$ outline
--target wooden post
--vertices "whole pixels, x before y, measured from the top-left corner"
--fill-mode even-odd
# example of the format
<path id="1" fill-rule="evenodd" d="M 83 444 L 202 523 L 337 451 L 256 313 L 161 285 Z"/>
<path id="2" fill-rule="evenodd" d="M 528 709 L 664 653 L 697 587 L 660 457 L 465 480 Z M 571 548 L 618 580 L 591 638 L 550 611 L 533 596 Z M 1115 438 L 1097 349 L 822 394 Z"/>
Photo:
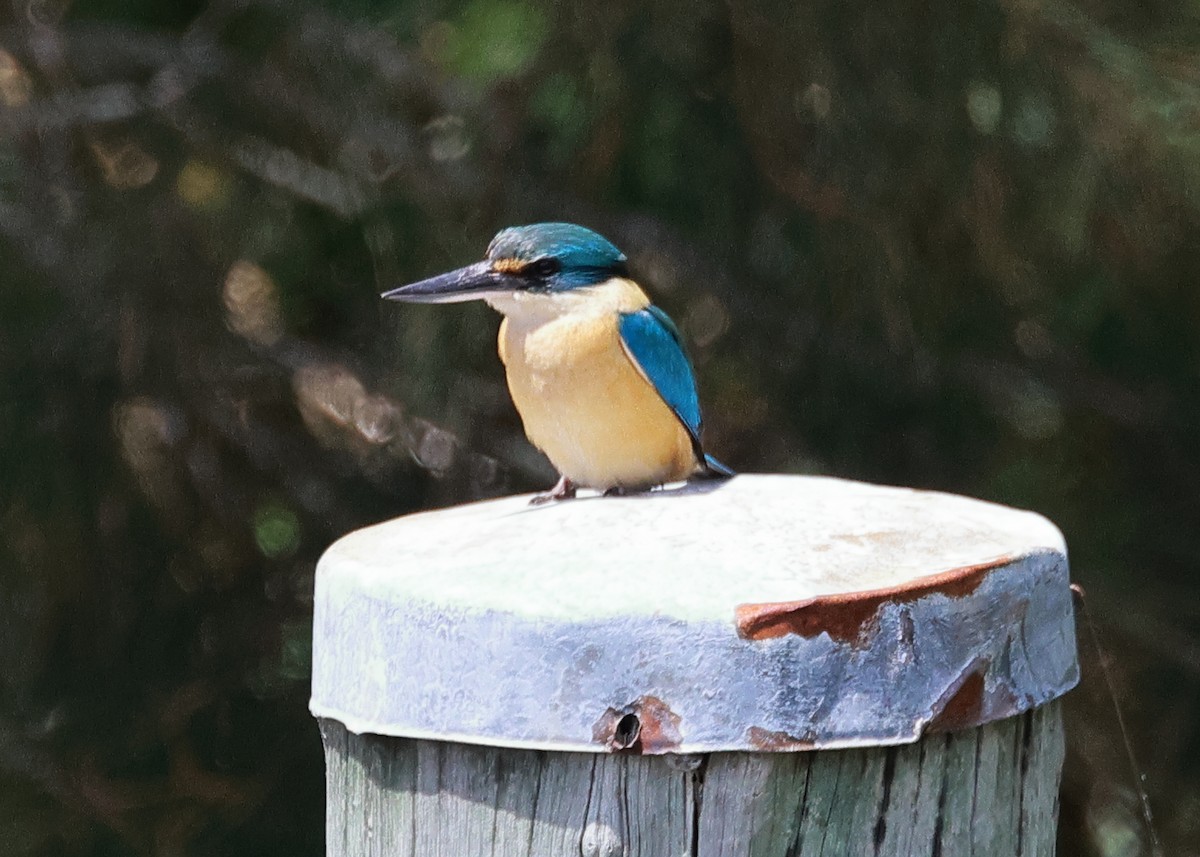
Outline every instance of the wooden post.
<path id="1" fill-rule="evenodd" d="M 625 498 L 587 498 L 539 507 L 511 498 L 399 519 L 349 535 L 326 552 L 317 575 L 312 711 L 321 719 L 327 759 L 327 853 L 332 857 L 619 857 L 806 857 L 810 855 L 1052 855 L 1063 742 L 1057 699 L 1078 677 L 1065 548 L 1057 528 L 1037 515 L 955 496 L 808 477 L 740 476 L 733 480 Z"/>

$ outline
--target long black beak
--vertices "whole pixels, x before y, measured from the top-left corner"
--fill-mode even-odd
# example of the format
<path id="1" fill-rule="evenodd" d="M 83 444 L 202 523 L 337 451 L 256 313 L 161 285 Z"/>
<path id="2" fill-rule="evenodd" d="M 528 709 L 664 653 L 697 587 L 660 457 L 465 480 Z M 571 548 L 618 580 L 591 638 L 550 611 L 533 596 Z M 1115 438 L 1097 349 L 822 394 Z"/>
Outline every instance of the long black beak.
<path id="1" fill-rule="evenodd" d="M 447 303 L 481 299 L 494 294 L 505 294 L 520 290 L 527 284 L 523 279 L 515 275 L 494 270 L 488 262 L 481 262 L 382 293 L 381 297 L 385 299 L 416 303 Z"/>

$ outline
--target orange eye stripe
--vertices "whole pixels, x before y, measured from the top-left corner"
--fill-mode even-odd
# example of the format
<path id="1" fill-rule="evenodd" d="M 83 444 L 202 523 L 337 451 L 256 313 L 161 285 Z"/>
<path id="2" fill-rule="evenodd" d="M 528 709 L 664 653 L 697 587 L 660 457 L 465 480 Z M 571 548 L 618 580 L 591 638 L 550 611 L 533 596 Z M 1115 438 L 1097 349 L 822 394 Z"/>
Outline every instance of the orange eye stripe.
<path id="1" fill-rule="evenodd" d="M 495 260 L 492 264 L 493 270 L 503 273 L 518 273 L 524 269 L 526 263 L 518 259 L 512 258 Z"/>

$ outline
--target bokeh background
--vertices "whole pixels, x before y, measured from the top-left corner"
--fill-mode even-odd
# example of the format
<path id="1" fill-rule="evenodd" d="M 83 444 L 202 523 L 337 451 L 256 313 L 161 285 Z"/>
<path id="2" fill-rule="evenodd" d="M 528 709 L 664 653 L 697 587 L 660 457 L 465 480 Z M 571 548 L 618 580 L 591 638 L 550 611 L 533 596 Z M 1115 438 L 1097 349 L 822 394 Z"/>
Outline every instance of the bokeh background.
<path id="1" fill-rule="evenodd" d="M 405 512 L 548 486 L 554 473 L 523 438 L 494 353 L 495 316 L 483 305 L 425 308 L 381 304 L 379 290 L 477 259 L 498 227 L 547 219 L 580 221 L 610 236 L 685 334 L 700 375 L 709 448 L 737 469 L 827 474 L 967 493 L 1044 512 L 1064 529 L 1102 641 L 1167 854 L 1200 855 L 1200 396 L 1200 5 L 1180 0 L 988 0 L 972 3 L 619 0 L 585 5 L 531 0 L 7 0 L 0 21 L 0 852 L 8 856 L 322 855 L 323 785 L 319 735 L 306 710 L 313 569 L 320 551 L 344 531 Z M 1152 852 L 1113 706 L 1089 638 L 1081 638 L 1085 681 L 1070 697 L 1060 853 L 1129 857 Z"/>

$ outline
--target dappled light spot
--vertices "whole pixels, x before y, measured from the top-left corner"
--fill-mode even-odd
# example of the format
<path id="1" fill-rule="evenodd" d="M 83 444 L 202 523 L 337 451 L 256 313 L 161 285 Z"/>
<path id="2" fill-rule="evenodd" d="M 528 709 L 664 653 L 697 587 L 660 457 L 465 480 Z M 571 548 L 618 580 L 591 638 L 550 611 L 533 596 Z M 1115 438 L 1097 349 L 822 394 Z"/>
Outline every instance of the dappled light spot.
<path id="1" fill-rule="evenodd" d="M 1003 102 L 1001 94 L 995 87 L 975 81 L 968 87 L 966 102 L 966 107 L 969 118 L 977 131 L 982 134 L 989 135 L 995 131 L 1001 118 Z"/>
<path id="2" fill-rule="evenodd" d="M 105 182 L 111 186 L 120 189 L 135 189 L 146 186 L 156 177 L 159 167 L 158 161 L 137 144 L 129 141 L 111 145 L 93 139 L 91 146 L 94 155 L 101 169 Z"/>
<path id="3" fill-rule="evenodd" d="M 718 340 L 727 331 L 729 324 L 729 315 L 720 299 L 710 293 L 701 296 L 689 304 L 683 324 L 696 348 L 707 348 Z"/>
<path id="4" fill-rule="evenodd" d="M 236 262 L 230 269 L 224 284 L 223 297 L 229 329 L 257 344 L 270 345 L 278 341 L 284 333 L 277 286 L 267 271 L 255 263 L 244 260 Z"/>
<path id="5" fill-rule="evenodd" d="M 800 93 L 797 100 L 797 111 L 801 116 L 810 115 L 817 119 L 826 119 L 830 113 L 832 102 L 832 94 L 826 86 L 814 82 Z"/>
<path id="6" fill-rule="evenodd" d="M 136 471 L 146 470 L 159 466 L 162 462 L 161 450 L 175 445 L 181 434 L 176 418 L 163 406 L 147 398 L 138 398 L 117 406 L 115 410 L 117 434 L 127 461 Z"/>
<path id="7" fill-rule="evenodd" d="M 458 115 L 445 115 L 430 121 L 424 128 L 429 154 L 434 161 L 443 162 L 459 160 L 470 152 L 470 142 L 467 135 L 465 121 Z"/>
<path id="8" fill-rule="evenodd" d="M 1031 440 L 1043 440 L 1053 436 L 1061 430 L 1063 421 L 1062 405 L 1054 391 L 1046 385 L 1030 380 L 1014 391 L 1011 408 L 1007 414 L 1012 425 L 1022 437 Z"/>
<path id="9" fill-rule="evenodd" d="M 435 473 L 445 473 L 456 463 L 458 440 L 452 434 L 432 424 L 423 423 L 423 432 L 414 450 L 414 455 L 421 466 Z"/>
<path id="10" fill-rule="evenodd" d="M 229 179 L 225 171 L 209 163 L 194 159 L 189 159 L 177 175 L 175 186 L 177 195 L 188 205 L 194 208 L 209 210 L 215 210 L 223 207 L 229 195 Z"/>
<path id="11" fill-rule="evenodd" d="M 272 559 L 289 556 L 295 552 L 300 543 L 300 524 L 295 512 L 283 504 L 275 502 L 268 502 L 258 507 L 254 512 L 253 531 L 256 544 L 264 556 Z"/>
<path id="12" fill-rule="evenodd" d="M 0 100 L 6 107 L 17 107 L 25 105 L 31 97 L 32 87 L 28 74 L 12 54 L 6 51 L 0 50 Z"/>
<path id="13" fill-rule="evenodd" d="M 293 388 L 299 410 L 309 430 L 326 445 L 347 448 L 384 446 L 395 439 L 401 424 L 400 408 L 386 398 L 369 394 L 358 377 L 345 367 L 337 364 L 313 364 L 302 367 L 293 377 Z"/>
<path id="14" fill-rule="evenodd" d="M 181 415 L 162 404 L 145 396 L 116 404 L 113 410 L 114 427 L 123 458 L 133 474 L 143 495 L 157 508 L 168 511 L 177 509 L 180 499 L 173 472 L 175 449 L 183 439 L 186 430 Z"/>

